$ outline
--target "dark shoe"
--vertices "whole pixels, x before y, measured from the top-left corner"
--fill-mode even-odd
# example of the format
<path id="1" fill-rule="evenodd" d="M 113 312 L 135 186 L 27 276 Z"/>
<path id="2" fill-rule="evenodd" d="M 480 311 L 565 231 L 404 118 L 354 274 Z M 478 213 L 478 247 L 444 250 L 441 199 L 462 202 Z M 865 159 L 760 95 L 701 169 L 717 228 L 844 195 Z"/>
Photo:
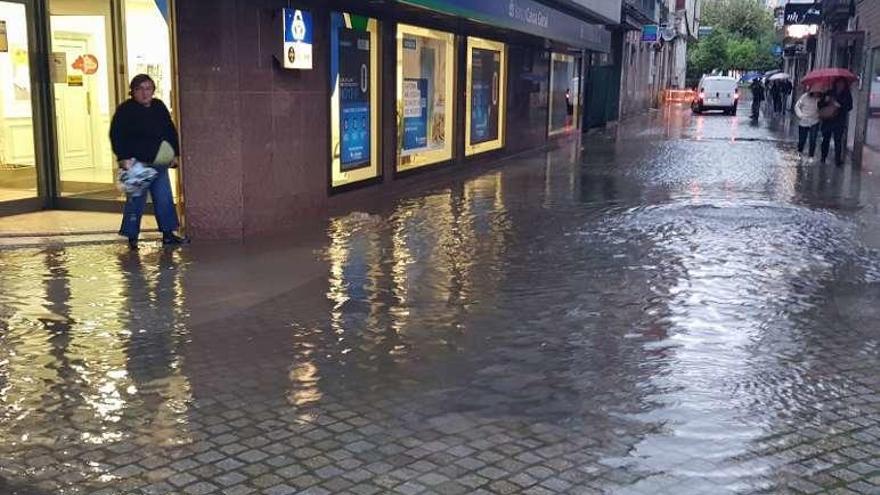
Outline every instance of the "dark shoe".
<path id="1" fill-rule="evenodd" d="M 186 237 L 181 237 L 171 233 L 163 235 L 162 245 L 178 245 L 189 244 L 190 240 Z"/>
<path id="2" fill-rule="evenodd" d="M 129 238 L 128 241 L 128 245 L 130 250 L 135 251 L 139 250 L 138 242 L 138 238 Z"/>

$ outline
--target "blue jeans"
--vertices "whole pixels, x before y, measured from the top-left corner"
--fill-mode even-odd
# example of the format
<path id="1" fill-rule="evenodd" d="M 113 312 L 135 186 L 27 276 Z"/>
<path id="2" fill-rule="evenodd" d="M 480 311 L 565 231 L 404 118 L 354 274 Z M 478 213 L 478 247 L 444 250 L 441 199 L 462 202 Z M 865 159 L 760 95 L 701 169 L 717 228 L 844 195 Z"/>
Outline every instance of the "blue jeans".
<path id="1" fill-rule="evenodd" d="M 149 187 L 149 193 L 152 198 L 155 216 L 158 224 L 159 230 L 166 234 L 179 229 L 179 222 L 173 199 L 172 190 L 167 167 L 155 167 L 158 173 Z M 126 237 L 135 239 L 139 237 L 141 221 L 146 202 L 146 191 L 139 196 L 128 196 L 125 204 L 122 223 L 119 234 Z"/>

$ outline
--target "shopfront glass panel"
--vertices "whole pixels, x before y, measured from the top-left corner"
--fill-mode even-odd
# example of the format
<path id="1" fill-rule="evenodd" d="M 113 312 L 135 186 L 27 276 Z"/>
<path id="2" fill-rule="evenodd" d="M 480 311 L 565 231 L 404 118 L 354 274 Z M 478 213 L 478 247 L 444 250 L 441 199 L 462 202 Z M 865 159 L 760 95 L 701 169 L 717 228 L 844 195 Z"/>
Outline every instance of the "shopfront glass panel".
<path id="1" fill-rule="evenodd" d="M 577 121 L 577 113 L 579 94 L 579 80 L 576 59 L 572 56 L 557 53 L 553 53 L 551 59 L 550 105 L 549 116 L 549 131 L 551 135 L 568 131 L 574 128 Z"/>
<path id="2" fill-rule="evenodd" d="M 453 136 L 454 34 L 406 25 L 399 25 L 397 35 L 397 74 L 398 172 L 452 159 Z"/>
<path id="3" fill-rule="evenodd" d="M 125 78 L 122 82 L 126 88 L 129 81 L 137 74 L 147 74 L 156 82 L 155 97 L 163 101 L 174 118 L 175 110 L 172 91 L 173 84 L 172 71 L 172 51 L 167 6 L 164 12 L 158 7 L 159 2 L 152 0 L 125 0 L 125 59 L 126 63 Z M 176 169 L 171 169 L 169 173 L 174 197 L 178 198 L 178 178 Z"/>
<path id="4" fill-rule="evenodd" d="M 869 72 L 870 80 L 870 94 L 866 144 L 880 154 L 880 48 L 875 48 L 873 51 L 871 72 Z"/>
<path id="5" fill-rule="evenodd" d="M 116 167 L 108 137 L 110 120 L 117 104 L 113 55 L 112 9 L 109 1 L 87 0 L 51 0 L 50 7 L 51 44 L 50 64 L 53 73 L 54 105 L 56 125 L 59 189 L 62 196 L 98 199 L 120 199 L 120 194 L 114 185 Z"/>
<path id="6" fill-rule="evenodd" d="M 471 37 L 468 40 L 466 118 L 466 154 L 471 155 L 503 147 L 505 112 L 506 60 L 505 44 Z"/>
<path id="7" fill-rule="evenodd" d="M 30 24 L 24 4 L 0 1 L 0 203 L 38 197 L 33 111 L 33 99 L 30 70 L 30 56 L 28 38 L 28 28 Z"/>
<path id="8" fill-rule="evenodd" d="M 332 13 L 331 18 L 331 126 L 331 187 L 337 187 L 379 177 L 378 131 L 379 91 L 377 82 L 378 52 L 377 41 L 378 25 L 375 19 L 343 13 Z"/>

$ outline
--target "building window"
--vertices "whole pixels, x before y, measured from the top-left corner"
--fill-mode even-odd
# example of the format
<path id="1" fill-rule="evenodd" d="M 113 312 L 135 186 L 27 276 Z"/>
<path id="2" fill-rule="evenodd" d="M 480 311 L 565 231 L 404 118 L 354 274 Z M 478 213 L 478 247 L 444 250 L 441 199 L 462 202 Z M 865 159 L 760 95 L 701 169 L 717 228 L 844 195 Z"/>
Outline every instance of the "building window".
<path id="1" fill-rule="evenodd" d="M 505 104 L 506 60 L 506 48 L 504 44 L 469 36 L 467 59 L 466 137 L 465 148 L 467 156 L 503 147 Z"/>
<path id="2" fill-rule="evenodd" d="M 575 57 L 563 54 L 553 53 L 551 59 L 549 119 L 549 133 L 553 135 L 570 130 L 575 127 L 577 119 L 577 111 L 579 104 L 579 89 L 580 85 Z"/>
<path id="3" fill-rule="evenodd" d="M 454 38 L 453 34 L 429 29 L 400 24 L 397 33 L 397 77 L 398 171 L 404 171 L 452 159 L 453 152 Z"/>
<path id="4" fill-rule="evenodd" d="M 378 24 L 375 19 L 344 13 L 331 14 L 331 65 L 331 187 L 338 187 L 377 177 L 380 171 L 378 145 L 379 94 L 377 81 L 378 53 L 377 41 L 378 35 Z"/>

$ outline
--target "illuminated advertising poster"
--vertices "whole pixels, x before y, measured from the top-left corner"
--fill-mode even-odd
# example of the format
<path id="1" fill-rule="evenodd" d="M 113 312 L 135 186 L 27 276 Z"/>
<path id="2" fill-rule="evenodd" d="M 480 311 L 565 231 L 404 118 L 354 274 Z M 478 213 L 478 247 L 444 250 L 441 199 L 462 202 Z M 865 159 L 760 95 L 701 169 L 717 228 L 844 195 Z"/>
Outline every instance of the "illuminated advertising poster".
<path id="1" fill-rule="evenodd" d="M 403 150 L 409 151 L 426 148 L 428 144 L 428 110 L 427 106 L 428 80 L 424 78 L 408 78 L 403 81 L 404 118 L 403 122 L 404 130 Z"/>
<path id="2" fill-rule="evenodd" d="M 497 140 L 499 136 L 499 90 L 501 67 L 501 55 L 498 51 L 479 48 L 473 48 L 472 54 L 471 81 L 471 102 L 470 143 L 475 144 Z"/>
<path id="3" fill-rule="evenodd" d="M 340 162 L 342 170 L 349 170 L 369 163 L 371 157 L 370 150 L 371 136 L 370 103 L 370 32 L 344 29 L 339 32 L 339 75 L 341 140 L 340 145 Z"/>

